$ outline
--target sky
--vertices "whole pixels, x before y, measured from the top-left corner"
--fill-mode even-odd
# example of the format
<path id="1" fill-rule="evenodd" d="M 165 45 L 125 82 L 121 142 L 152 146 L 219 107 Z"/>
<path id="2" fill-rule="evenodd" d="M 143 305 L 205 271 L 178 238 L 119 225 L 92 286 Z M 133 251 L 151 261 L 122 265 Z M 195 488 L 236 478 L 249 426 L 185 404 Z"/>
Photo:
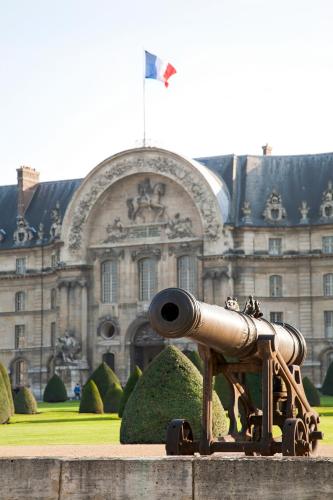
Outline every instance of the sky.
<path id="1" fill-rule="evenodd" d="M 120 151 L 143 145 L 143 88 L 145 83 L 146 107 L 146 134 L 149 145 L 162 147 L 189 157 L 235 154 L 262 155 L 261 145 L 269 142 L 275 155 L 323 153 L 333 151 L 332 119 L 333 115 L 333 0 L 79 0 L 0 0 L 0 184 L 16 184 L 16 168 L 26 164 L 40 171 L 40 181 L 85 177 L 89 171 L 106 158 Z M 161 82 L 143 79 L 145 49 L 172 64 L 178 72 L 171 78 L 168 90 Z"/>

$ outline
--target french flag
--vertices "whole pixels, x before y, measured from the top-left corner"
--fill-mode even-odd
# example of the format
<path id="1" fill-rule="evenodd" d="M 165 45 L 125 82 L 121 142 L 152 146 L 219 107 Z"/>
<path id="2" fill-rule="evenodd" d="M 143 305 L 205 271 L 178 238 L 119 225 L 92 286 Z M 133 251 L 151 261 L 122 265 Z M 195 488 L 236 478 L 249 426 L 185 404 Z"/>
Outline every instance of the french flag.
<path id="1" fill-rule="evenodd" d="M 145 50 L 145 78 L 155 79 L 164 82 L 165 87 L 169 86 L 168 80 L 172 75 L 176 73 L 176 69 L 169 63 L 166 63 L 156 56 L 152 54 Z"/>

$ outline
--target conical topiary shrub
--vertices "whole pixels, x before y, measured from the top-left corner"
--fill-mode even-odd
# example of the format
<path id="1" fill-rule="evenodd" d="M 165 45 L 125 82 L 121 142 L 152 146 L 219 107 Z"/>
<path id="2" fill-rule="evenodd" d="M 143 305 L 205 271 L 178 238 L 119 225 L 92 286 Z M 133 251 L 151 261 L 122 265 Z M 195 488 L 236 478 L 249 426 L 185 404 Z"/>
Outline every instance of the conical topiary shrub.
<path id="1" fill-rule="evenodd" d="M 202 377 L 199 372 L 182 352 L 174 346 L 169 346 L 160 353 L 151 363 L 140 378 L 126 404 L 123 415 L 120 434 L 121 443 L 161 443 L 165 442 L 167 426 L 172 419 L 181 418 L 187 419 L 191 425 L 196 439 L 200 436 L 202 405 Z M 227 423 L 223 408 L 215 392 L 213 402 L 213 431 L 215 436 L 224 435 L 227 429 Z"/>
<path id="2" fill-rule="evenodd" d="M 0 373 L 3 377 L 7 392 L 10 407 L 11 415 L 14 415 L 15 412 L 13 398 L 11 385 L 8 373 L 6 369 L 2 363 L 0 363 Z"/>
<path id="3" fill-rule="evenodd" d="M 118 413 L 119 409 L 119 405 L 123 395 L 123 390 L 119 384 L 114 384 L 113 386 L 109 388 L 105 396 L 103 401 L 104 407 L 104 412 L 109 413 Z"/>
<path id="4" fill-rule="evenodd" d="M 37 413 L 37 403 L 35 398 L 33 394 L 30 389 L 26 387 L 22 387 L 16 394 L 14 400 L 15 409 L 15 413 L 20 414 L 33 414 Z"/>
<path id="5" fill-rule="evenodd" d="M 196 351 L 186 350 L 182 352 L 187 356 L 200 372 L 201 373 L 203 373 L 203 362 L 198 352 Z"/>
<path id="6" fill-rule="evenodd" d="M 113 384 L 117 384 L 121 385 L 119 380 L 117 376 L 111 368 L 103 361 L 92 374 L 89 378 L 87 382 L 93 380 L 97 386 L 100 394 L 103 399 L 106 394 L 108 390 Z"/>
<path id="7" fill-rule="evenodd" d="M 320 396 L 319 392 L 311 381 L 308 377 L 304 377 L 303 380 L 303 385 L 306 396 L 310 405 L 313 406 L 320 406 Z"/>
<path id="8" fill-rule="evenodd" d="M 103 402 L 96 384 L 93 380 L 89 380 L 85 385 L 83 389 L 79 410 L 80 413 L 97 413 L 99 414 L 103 413 Z"/>
<path id="9" fill-rule="evenodd" d="M 61 378 L 55 373 L 48 382 L 45 388 L 43 396 L 43 401 L 52 403 L 55 402 L 63 402 L 68 399 L 67 394 L 66 388 Z"/>
<path id="10" fill-rule="evenodd" d="M 227 380 L 223 374 L 219 373 L 215 378 L 214 389 L 219 397 L 224 409 L 229 410 L 231 402 L 231 399 L 232 395 L 230 386 Z"/>
<path id="11" fill-rule="evenodd" d="M 118 414 L 121 419 L 126 404 L 128 399 L 132 392 L 137 382 L 142 375 L 142 373 L 141 369 L 137 366 L 136 365 L 127 382 L 123 391 L 122 397 L 120 401 L 119 406 Z"/>
<path id="12" fill-rule="evenodd" d="M 333 361 L 329 366 L 327 371 L 323 385 L 321 390 L 322 394 L 327 395 L 333 395 Z"/>
<path id="13" fill-rule="evenodd" d="M 2 374 L 0 371 L 0 424 L 3 424 L 8 422 L 10 417 L 12 414 L 12 412 L 8 397 L 7 388 Z"/>

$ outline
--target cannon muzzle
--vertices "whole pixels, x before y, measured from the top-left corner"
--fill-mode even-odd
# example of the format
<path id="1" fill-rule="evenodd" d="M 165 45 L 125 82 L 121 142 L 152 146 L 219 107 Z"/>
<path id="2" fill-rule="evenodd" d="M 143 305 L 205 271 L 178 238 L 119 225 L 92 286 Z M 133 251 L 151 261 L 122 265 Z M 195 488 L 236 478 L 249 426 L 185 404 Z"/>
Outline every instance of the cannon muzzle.
<path id="1" fill-rule="evenodd" d="M 262 318 L 257 319 L 247 314 L 200 302 L 191 293 L 179 288 L 169 288 L 161 291 L 153 298 L 149 310 L 150 323 L 155 331 L 163 337 L 172 339 L 186 337 L 193 341 L 206 346 L 225 355 L 243 359 L 257 356 L 257 341 L 260 336 L 274 336 L 274 346 L 281 354 L 287 365 L 295 364 L 300 366 L 306 355 L 306 345 L 303 335 L 295 328 L 287 324 L 271 323 Z"/>

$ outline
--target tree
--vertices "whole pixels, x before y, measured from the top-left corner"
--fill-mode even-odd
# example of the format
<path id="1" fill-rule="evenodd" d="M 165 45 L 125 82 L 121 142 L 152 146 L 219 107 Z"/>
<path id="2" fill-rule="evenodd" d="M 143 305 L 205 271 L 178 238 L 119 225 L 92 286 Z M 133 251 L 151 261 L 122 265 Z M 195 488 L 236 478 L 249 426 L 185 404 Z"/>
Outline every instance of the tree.
<path id="1" fill-rule="evenodd" d="M 8 422 L 10 417 L 12 414 L 11 408 L 8 397 L 7 388 L 2 374 L 0 371 L 0 424 L 3 424 Z"/>
<path id="2" fill-rule="evenodd" d="M 122 398 L 123 392 L 123 390 L 119 384 L 114 384 L 113 386 L 109 388 L 105 396 L 103 401 L 104 407 L 104 411 L 107 413 L 118 413 L 119 409 L 119 405 Z"/>
<path id="3" fill-rule="evenodd" d="M 33 414 L 37 413 L 37 403 L 35 398 L 33 394 L 30 389 L 26 387 L 22 387 L 15 395 L 14 400 L 15 409 L 15 413 L 20 414 Z"/>
<path id="4" fill-rule="evenodd" d="M 161 443 L 165 442 L 167 426 L 172 419 L 183 418 L 189 421 L 192 427 L 195 438 L 199 438 L 201 426 L 202 398 L 202 376 L 185 355 L 174 346 L 169 346 L 155 357 L 138 381 L 125 407 L 121 426 L 120 439 L 122 443 Z M 213 398 L 213 431 L 215 436 L 225 435 L 227 428 L 227 423 L 222 406 L 215 392 Z"/>
<path id="5" fill-rule="evenodd" d="M 136 365 L 128 380 L 123 391 L 122 397 L 119 404 L 119 409 L 118 411 L 119 417 L 122 417 L 124 409 L 126 405 L 127 401 L 131 394 L 135 386 L 139 379 L 142 375 L 142 373 L 141 369 L 137 366 Z"/>
<path id="6" fill-rule="evenodd" d="M 312 382 L 308 377 L 304 377 L 303 380 L 303 385 L 306 396 L 310 405 L 313 406 L 320 406 L 320 396 L 319 392 L 316 388 Z"/>
<path id="7" fill-rule="evenodd" d="M 322 388 L 321 392 L 325 395 L 333 395 L 333 362 L 331 362 L 328 368 L 325 378 Z"/>
<path id="8" fill-rule="evenodd" d="M 55 402 L 65 402 L 68 398 L 66 388 L 61 378 L 55 373 L 48 382 L 45 388 L 43 396 L 43 401 L 52 403 Z"/>
<path id="9" fill-rule="evenodd" d="M 8 373 L 6 369 L 2 363 L 0 363 L 0 373 L 3 377 L 6 388 L 10 407 L 11 414 L 12 416 L 15 412 L 11 385 Z"/>
<path id="10" fill-rule="evenodd" d="M 114 384 L 121 385 L 119 380 L 117 376 L 111 368 L 103 361 L 92 374 L 89 378 L 87 382 L 93 380 L 97 386 L 100 394 L 103 399 L 107 392 L 110 387 Z"/>
<path id="11" fill-rule="evenodd" d="M 83 389 L 79 410 L 80 413 L 96 413 L 100 414 L 103 413 L 103 402 L 96 384 L 93 380 L 89 380 L 85 385 Z"/>

